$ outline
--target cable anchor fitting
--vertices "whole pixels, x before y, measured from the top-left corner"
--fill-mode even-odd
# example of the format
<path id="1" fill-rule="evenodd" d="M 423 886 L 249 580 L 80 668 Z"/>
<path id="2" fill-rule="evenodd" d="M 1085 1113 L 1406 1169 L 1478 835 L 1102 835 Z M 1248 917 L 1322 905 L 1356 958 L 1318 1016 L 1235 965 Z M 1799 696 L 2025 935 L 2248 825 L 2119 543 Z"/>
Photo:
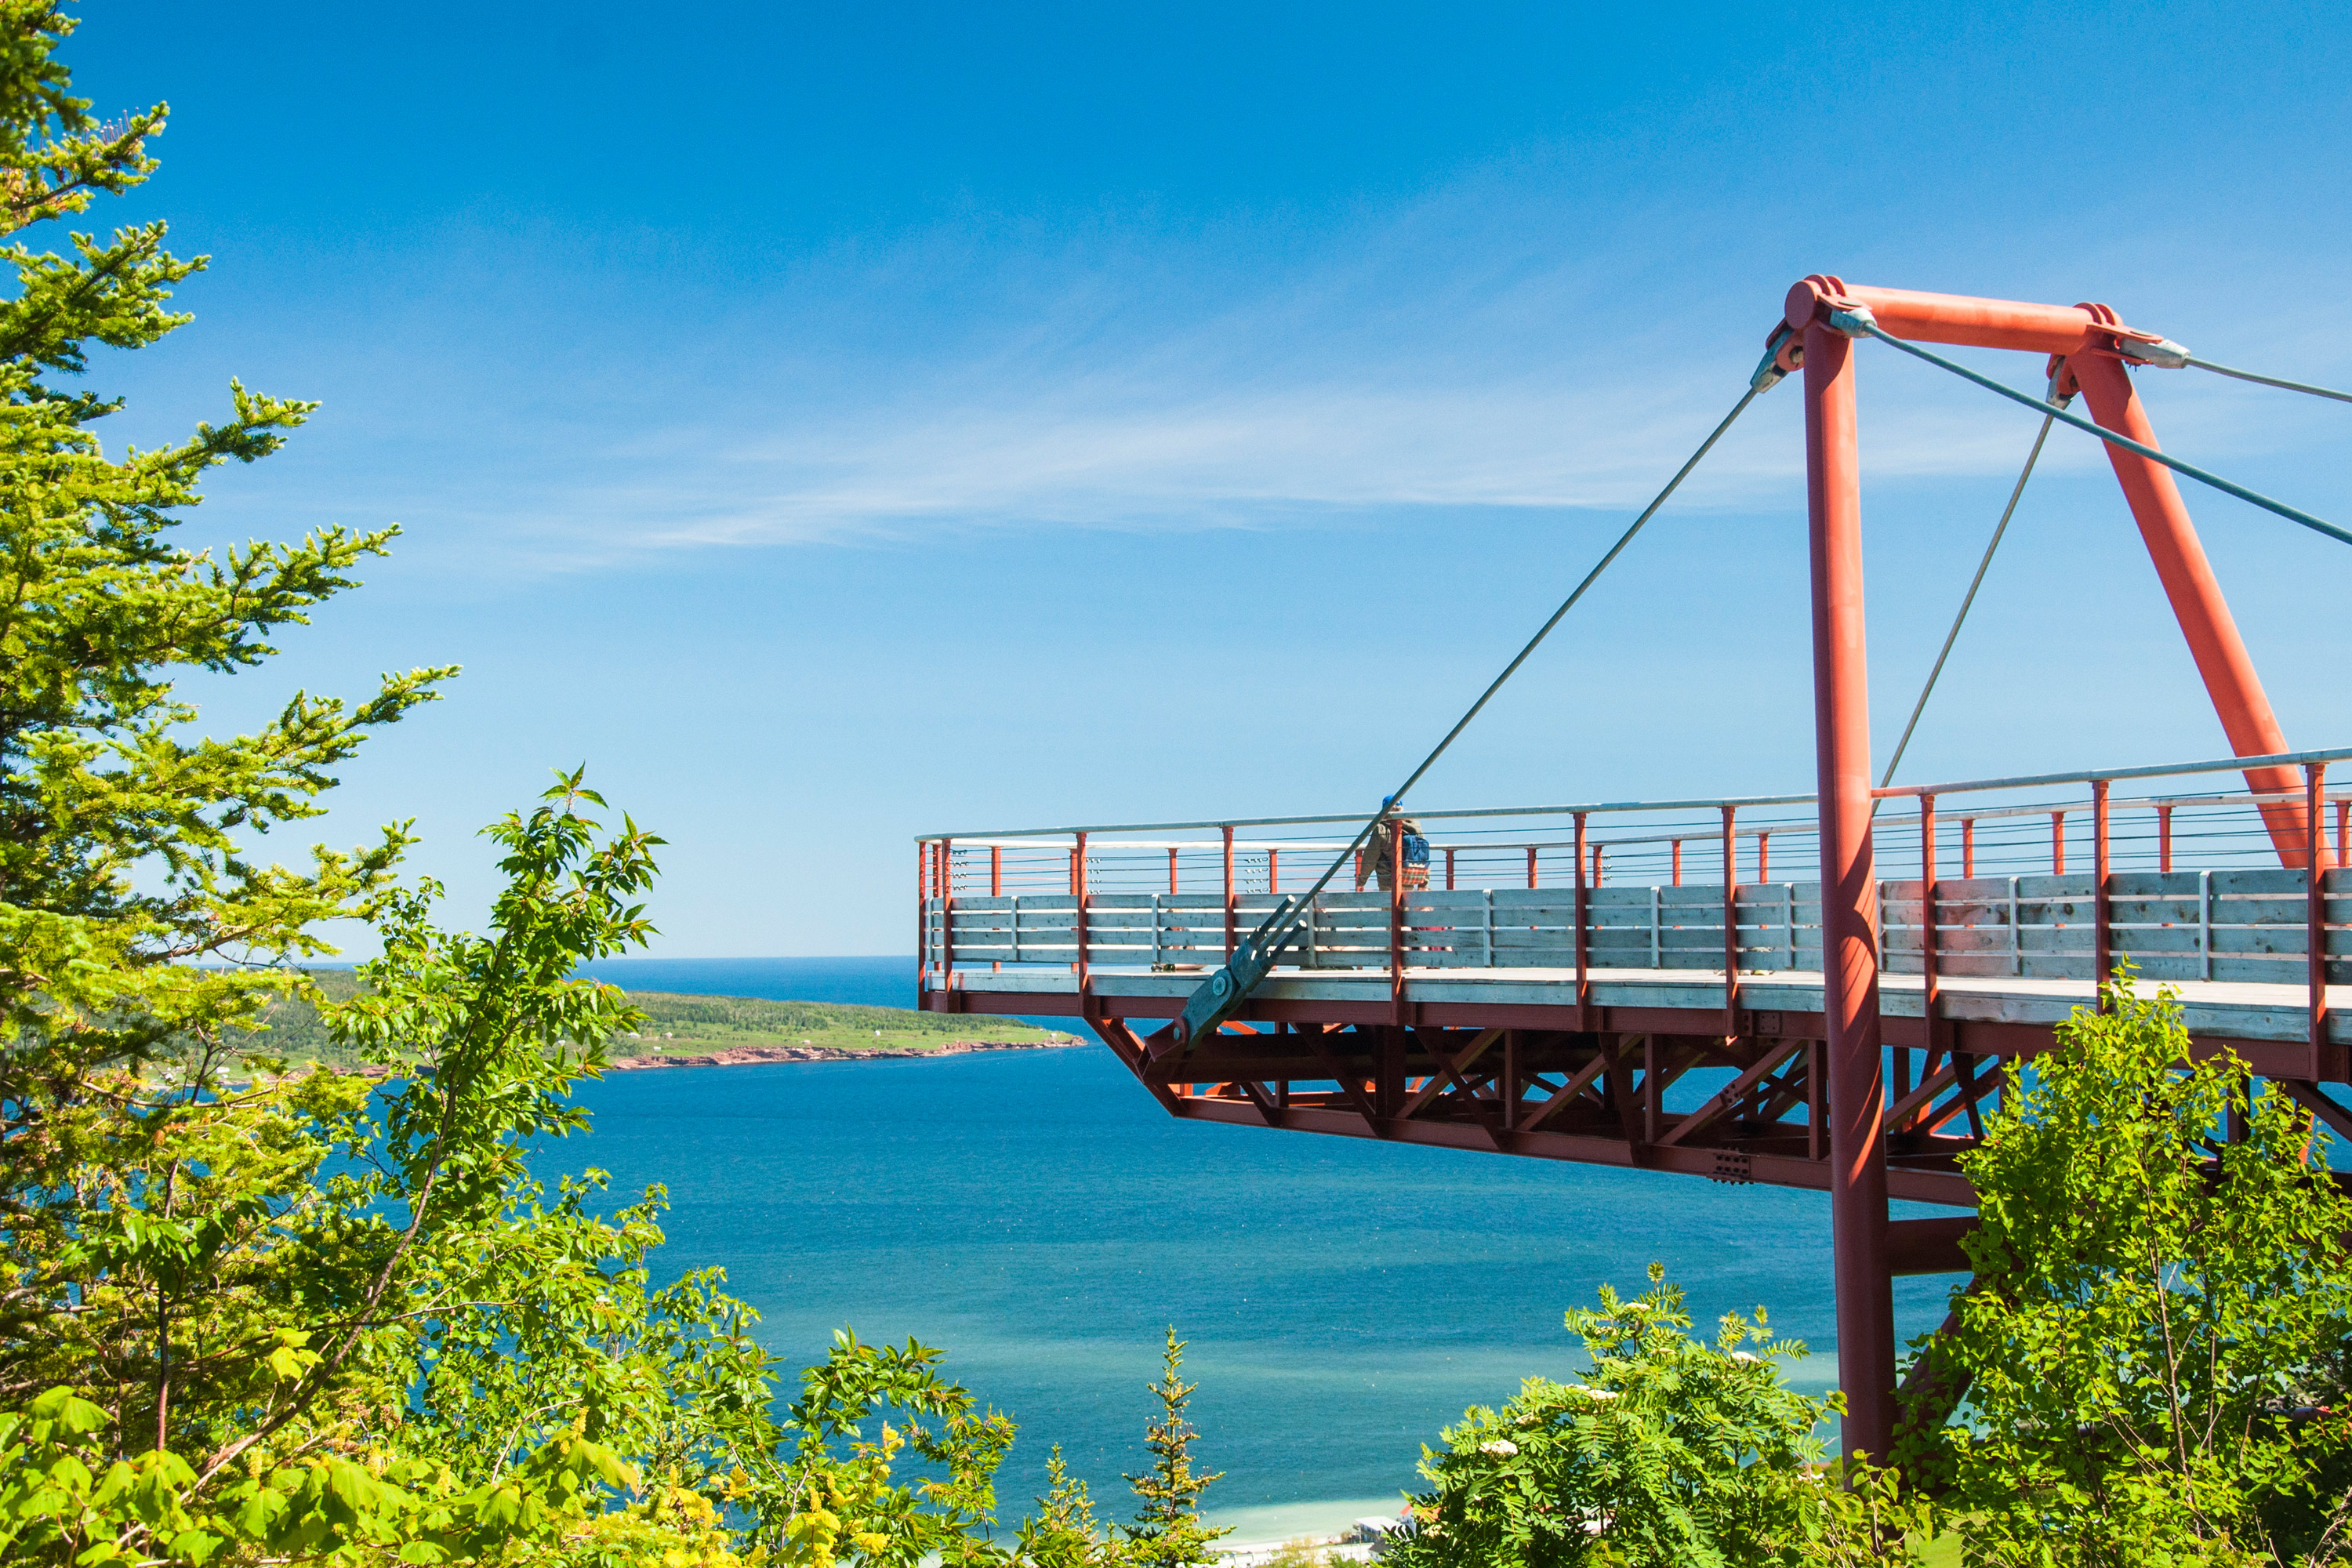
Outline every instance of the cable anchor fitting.
<path id="1" fill-rule="evenodd" d="M 2149 365 L 2166 369 L 2188 368 L 2194 356 L 2185 346 L 2168 339 L 2158 339 L 2152 342 L 2119 339 L 2116 343 L 2118 353 L 2127 363 Z"/>
<path id="2" fill-rule="evenodd" d="M 1857 339 L 1876 334 L 1880 327 L 1868 305 L 1856 301 L 1831 310 L 1827 319 L 1827 326 L 1845 336 Z"/>
<path id="3" fill-rule="evenodd" d="M 1795 345 L 1792 352 L 1790 345 L 1794 331 L 1783 322 L 1769 334 L 1765 353 L 1749 380 L 1750 390 L 1759 394 L 1769 390 L 1802 363 L 1801 343 Z"/>

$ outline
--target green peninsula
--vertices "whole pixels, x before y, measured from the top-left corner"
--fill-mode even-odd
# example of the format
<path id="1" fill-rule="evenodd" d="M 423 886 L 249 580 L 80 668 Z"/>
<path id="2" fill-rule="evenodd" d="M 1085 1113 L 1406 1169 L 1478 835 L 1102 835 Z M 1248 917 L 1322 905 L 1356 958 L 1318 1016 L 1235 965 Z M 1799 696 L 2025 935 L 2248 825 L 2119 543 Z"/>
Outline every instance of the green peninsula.
<path id="1" fill-rule="evenodd" d="M 765 1060 L 824 1059 L 842 1056 L 940 1055 L 982 1048 L 1023 1048 L 1076 1043 L 1072 1036 L 1009 1019 L 975 1015 L 946 1015 L 880 1006 L 642 991 L 628 993 L 630 1002 L 646 1016 L 640 1029 L 608 1041 L 607 1054 L 615 1065 L 711 1065 Z M 236 1047 L 299 1063 L 315 1062 L 341 1069 L 360 1065 L 355 1054 L 331 1038 L 315 1005 L 306 997 L 290 994 L 273 1005 L 266 1029 L 236 1039 Z M 356 994 L 360 983 L 350 969 L 320 968 L 304 972 L 320 994 L 332 1001 Z"/>

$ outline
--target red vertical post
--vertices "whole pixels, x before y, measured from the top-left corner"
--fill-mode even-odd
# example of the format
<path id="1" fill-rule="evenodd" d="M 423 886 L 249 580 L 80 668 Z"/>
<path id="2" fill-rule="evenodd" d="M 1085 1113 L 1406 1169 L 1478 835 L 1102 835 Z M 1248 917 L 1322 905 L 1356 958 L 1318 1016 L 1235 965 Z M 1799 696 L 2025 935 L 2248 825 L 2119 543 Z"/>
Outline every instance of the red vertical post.
<path id="1" fill-rule="evenodd" d="M 1391 880 L 1390 915 L 1390 954 L 1392 1023 L 1401 1029 L 1407 1024 L 1404 993 L 1403 968 L 1405 888 L 1404 834 L 1397 821 L 1391 820 L 1389 836 Z"/>
<path id="2" fill-rule="evenodd" d="M 1222 828 L 1223 848 L 1223 889 L 1225 957 L 1230 960 L 1236 944 L 1237 910 L 1234 879 L 1234 827 L 1228 826 Z"/>
<path id="3" fill-rule="evenodd" d="M 950 991 L 953 987 L 953 923 L 952 848 L 950 840 L 943 838 L 939 843 L 941 963 L 940 973 L 943 987 Z"/>
<path id="4" fill-rule="evenodd" d="M 1270 895 L 1279 895 L 1279 874 L 1278 849 L 1271 847 L 1267 850 L 1268 867 L 1268 891 Z"/>
<path id="5" fill-rule="evenodd" d="M 1882 1035 L 1855 400 L 1850 341 L 1812 318 L 1812 306 L 1795 297 L 1818 286 L 1800 283 L 1790 303 L 1802 307 L 1836 1327 L 1841 1383 L 1849 1401 L 1843 1446 L 1849 1456 L 1865 1451 L 1883 1463 L 1888 1458 L 1894 1427 L 1895 1346 L 1887 1258 Z"/>
<path id="6" fill-rule="evenodd" d="M 2159 859 L 2159 872 L 2168 874 L 2172 869 L 2172 805 L 2167 803 L 2157 805 Z"/>
<path id="7" fill-rule="evenodd" d="M 1001 845 L 992 845 L 990 850 L 991 898 L 1003 897 L 1003 848 Z M 992 972 L 1002 972 L 1002 961 L 993 961 L 991 967 Z"/>
<path id="8" fill-rule="evenodd" d="M 1515 1129 L 1524 1079 L 1519 1065 L 1519 1031 L 1507 1028 L 1503 1037 L 1505 1064 L 1501 1097 L 1501 1123 L 1503 1132 L 1509 1133 Z"/>
<path id="9" fill-rule="evenodd" d="M 2112 946 L 2113 939 L 2108 884 L 2112 868 L 2111 859 L 2109 803 L 2110 783 L 2105 779 L 2092 781 L 2095 870 L 2093 897 L 2094 902 L 2093 963 L 2095 986 L 2104 987 L 2111 978 L 2113 968 Z M 2105 1010 L 2104 995 L 2098 1006 Z"/>
<path id="10" fill-rule="evenodd" d="M 2169 469 L 2148 458 L 2103 442 L 2156 569 L 2235 755 L 2277 755 L 2290 751 Z M 2158 445 L 2123 363 L 2115 357 L 2093 352 L 2070 356 L 2066 366 L 2099 424 L 2152 447 Z M 2303 867 L 2308 843 L 2316 837 L 2301 819 L 2305 806 L 2291 798 L 2296 781 L 2292 766 L 2248 769 L 2246 784 L 2258 795 L 2290 795 L 2268 800 L 2260 808 L 2284 868 Z M 2113 321 L 2113 312 L 2099 305 L 2087 308 Z"/>
<path id="11" fill-rule="evenodd" d="M 1933 794 L 1919 796 L 1921 841 L 1923 1019 L 1931 1054 L 1938 1044 L 1939 956 L 1937 893 L 1937 823 Z M 1903 1079 L 1907 1078 L 1907 1048 L 1896 1053 L 1906 1065 L 1899 1071 L 1897 1093 L 1904 1092 Z"/>
<path id="12" fill-rule="evenodd" d="M 1823 1042 L 1809 1042 L 1805 1047 L 1807 1065 L 1806 1090 L 1808 1113 L 1807 1131 L 1807 1158 L 1814 1160 L 1823 1158 L 1827 1124 L 1825 1086 L 1827 1050 Z"/>
<path id="13" fill-rule="evenodd" d="M 1738 996 L 1740 939 L 1738 911 L 1738 883 L 1736 859 L 1736 807 L 1727 805 L 1721 808 L 1723 820 L 1722 843 L 1724 887 L 1724 922 L 1726 973 L 1724 1032 L 1727 1037 L 1738 1037 L 1741 1032 L 1738 1021 Z"/>
<path id="14" fill-rule="evenodd" d="M 1454 890 L 1456 885 L 1455 879 L 1455 848 L 1448 846 L 1444 851 L 1445 879 L 1445 887 L 1447 890 Z"/>
<path id="15" fill-rule="evenodd" d="M 1172 896 L 1179 892 L 1179 880 L 1178 863 L 1179 850 L 1171 846 L 1168 850 L 1168 893 Z"/>
<path id="16" fill-rule="evenodd" d="M 2065 872 L 2064 810 L 2052 812 L 2052 854 L 2053 874 L 2063 876 Z"/>
<path id="17" fill-rule="evenodd" d="M 1975 876 L 1974 855 L 1974 817 L 1965 816 L 1961 820 L 1961 838 L 1962 873 L 1964 879 L 1971 879 Z"/>
<path id="18" fill-rule="evenodd" d="M 1538 848 L 1531 845 L 1527 849 L 1527 887 L 1531 889 L 1538 888 Z"/>
<path id="19" fill-rule="evenodd" d="M 1605 846 L 1596 842 L 1591 847 L 1591 886 L 1596 889 L 1603 885 L 1603 876 Z"/>
<path id="20" fill-rule="evenodd" d="M 1587 816 L 1582 812 L 1574 815 L 1574 826 L 1573 950 L 1576 971 L 1575 991 L 1580 1029 L 1590 1029 L 1588 966 L 1589 955 L 1587 920 L 1588 897 L 1586 879 Z M 1530 887 L 1533 883 L 1533 849 L 1530 853 Z"/>
<path id="21" fill-rule="evenodd" d="M 1654 1033 L 1643 1036 L 1642 1105 L 1643 1139 L 1645 1143 L 1654 1144 L 1662 1133 L 1662 1095 L 1661 1074 L 1664 1054 Z"/>
<path id="22" fill-rule="evenodd" d="M 1672 885 L 1680 887 L 1683 880 L 1682 859 L 1682 838 L 1674 838 L 1671 843 L 1672 854 L 1672 864 L 1671 868 Z"/>
<path id="23" fill-rule="evenodd" d="M 1769 832 L 1759 832 L 1757 836 L 1758 878 L 1759 884 L 1769 883 Z"/>
<path id="24" fill-rule="evenodd" d="M 1088 948 L 1089 944 L 1087 874 L 1086 850 L 1087 834 L 1080 832 L 1076 835 L 1072 858 L 1076 901 L 1073 922 L 1076 950 L 1075 965 L 1082 1016 L 1087 1016 L 1089 978 Z"/>
<path id="25" fill-rule="evenodd" d="M 2341 798 L 2336 803 L 2336 863 L 2340 866 L 2352 862 L 2352 798 Z"/>
<path id="26" fill-rule="evenodd" d="M 2316 763 L 2305 764 L 2305 821 L 2306 828 L 2306 945 L 2310 1057 L 2308 1076 L 2314 1079 L 2322 1078 L 2327 1023 L 2327 974 L 2325 879 L 2329 865 L 2324 817 L 2326 763 Z"/>

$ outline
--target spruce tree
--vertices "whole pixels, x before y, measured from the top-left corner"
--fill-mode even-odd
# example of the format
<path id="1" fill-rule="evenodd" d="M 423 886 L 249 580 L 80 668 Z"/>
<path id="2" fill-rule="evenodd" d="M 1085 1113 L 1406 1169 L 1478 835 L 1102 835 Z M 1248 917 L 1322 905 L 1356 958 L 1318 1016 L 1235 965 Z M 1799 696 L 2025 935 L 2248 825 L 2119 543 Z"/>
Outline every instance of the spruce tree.
<path id="1" fill-rule="evenodd" d="M 156 1147 L 181 1104 L 218 1100 L 219 1043 L 287 984 L 286 961 L 323 951 L 312 923 L 352 912 L 385 885 L 404 834 L 345 855 L 320 847 L 299 870 L 251 858 L 255 837 L 319 814 L 318 797 L 368 732 L 429 700 L 446 668 L 396 675 L 355 705 L 296 690 L 254 733 L 218 739 L 192 731 L 197 710 L 175 689 L 189 675 L 244 672 L 272 656 L 269 636 L 353 584 L 348 573 L 394 534 L 323 526 L 298 543 L 192 551 L 173 539 L 209 468 L 267 457 L 313 407 L 229 385 L 227 417 L 153 450 L 108 449 L 100 434 L 122 401 L 91 384 L 100 349 L 138 350 L 191 320 L 172 308 L 173 290 L 206 265 L 167 251 L 163 223 L 56 235 L 54 226 L 144 183 L 156 167 L 147 144 L 165 128 L 164 104 L 102 123 L 55 54 L 75 26 L 52 0 L 0 0 L 0 228 L 14 239 L 0 256 L 14 291 L 0 302 L 0 1205 L 9 1216 L 0 1315 L 0 1401 L 22 1397 L 92 1362 L 87 1339 L 95 1312 L 75 1273 L 94 1267 L 86 1203 L 152 1206 L 159 1218 L 182 1213 L 191 1198 L 174 1173 L 149 1182 L 115 1156 Z M 108 1382 L 149 1382 L 145 1447 L 168 1436 L 180 1351 L 161 1329 L 144 1355 L 175 1371 L 132 1373 L 96 1359 Z M 181 1087 L 175 1097 L 141 1092 L 167 1071 Z M 63 247 L 36 250 L 25 237 L 46 232 Z"/>
<path id="2" fill-rule="evenodd" d="M 163 1041 L 238 1022 L 280 978 L 236 965 L 320 951 L 306 927 L 341 914 L 382 883 L 402 835 L 347 856 L 320 849 L 299 870 L 248 858 L 254 837 L 320 813 L 316 798 L 368 733 L 431 698 L 449 669 L 412 669 L 355 704 L 297 690 L 254 733 L 219 739 L 190 732 L 198 713 L 175 688 L 189 674 L 244 672 L 273 656 L 270 635 L 350 586 L 352 566 L 384 551 L 394 529 L 357 532 L 328 523 L 298 542 L 193 551 L 174 540 L 207 469 L 269 455 L 315 406 L 229 386 L 226 418 L 156 449 L 106 449 L 103 423 L 123 405 L 93 383 L 93 349 L 140 350 L 192 319 L 172 309 L 173 291 L 207 263 L 166 250 L 164 223 L 54 236 L 69 254 L 35 249 L 23 238 L 137 187 L 156 169 L 147 143 L 165 128 L 165 104 L 101 123 L 54 54 L 75 26 L 52 0 L 0 0 L 0 216 L 14 297 L 0 300 L 0 1006 L 29 1051 L 9 1057 L 0 1101 L 20 1112 L 39 1082 L 141 1064 Z"/>
<path id="3" fill-rule="evenodd" d="M 1196 1474 L 1190 1447 L 1198 1434 L 1186 1418 L 1186 1408 L 1197 1384 L 1186 1384 L 1180 1376 L 1185 1342 L 1178 1340 L 1171 1324 L 1167 1330 L 1162 1379 L 1150 1389 L 1161 1405 L 1161 1417 L 1148 1427 L 1146 1445 L 1154 1457 L 1153 1468 L 1142 1475 L 1124 1477 L 1142 1505 L 1127 1532 L 1135 1562 L 1157 1568 L 1189 1568 L 1210 1561 L 1209 1546 L 1231 1530 L 1206 1526 L 1199 1512 L 1199 1500 L 1222 1473 Z"/>

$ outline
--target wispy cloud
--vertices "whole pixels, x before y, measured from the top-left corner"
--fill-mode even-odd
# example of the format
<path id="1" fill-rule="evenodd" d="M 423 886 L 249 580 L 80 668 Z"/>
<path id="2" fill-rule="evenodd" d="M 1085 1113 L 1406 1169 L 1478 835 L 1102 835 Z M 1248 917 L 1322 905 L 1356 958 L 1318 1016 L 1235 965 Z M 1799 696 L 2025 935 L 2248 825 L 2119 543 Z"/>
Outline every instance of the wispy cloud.
<path id="1" fill-rule="evenodd" d="M 929 239 L 805 265 L 772 288 L 766 310 L 697 327 L 686 368 L 666 379 L 600 374 L 499 419 L 493 437 L 513 458 L 504 487 L 436 510 L 482 520 L 486 543 L 544 568 L 592 568 L 653 552 L 914 537 L 941 528 L 1273 528 L 1416 508 L 1630 508 L 1648 500 L 1742 389 L 1790 264 L 1740 248 L 1751 215 L 1618 210 L 1608 221 L 1487 179 L 1289 244 L 1267 230 L 1149 241 L 1097 234 L 1044 244 Z M 2032 416 L 1917 364 L 1866 349 L 1864 425 L 1869 474 L 1879 484 L 2011 473 L 2031 437 Z M 1791 387 L 1765 399 L 1685 489 L 1683 505 L 1773 510 L 1801 504 L 1797 395 Z M 2175 374 L 2150 383 L 2168 439 L 2212 458 L 2306 437 L 2311 411 L 2257 405 L 2213 378 Z M 1874 261 L 1905 281 L 1999 272 L 1894 248 Z M 2043 460 L 2053 474 L 2101 466 L 2093 442 L 2062 437 Z M 1986 356 L 2013 384 L 2033 386 L 2039 363 Z M 2242 342 L 2278 335 L 2260 318 L 2227 323 Z M 2198 295 L 2140 282 L 2152 309 Z M 675 336 L 692 309 L 677 303 L 661 325 Z"/>

